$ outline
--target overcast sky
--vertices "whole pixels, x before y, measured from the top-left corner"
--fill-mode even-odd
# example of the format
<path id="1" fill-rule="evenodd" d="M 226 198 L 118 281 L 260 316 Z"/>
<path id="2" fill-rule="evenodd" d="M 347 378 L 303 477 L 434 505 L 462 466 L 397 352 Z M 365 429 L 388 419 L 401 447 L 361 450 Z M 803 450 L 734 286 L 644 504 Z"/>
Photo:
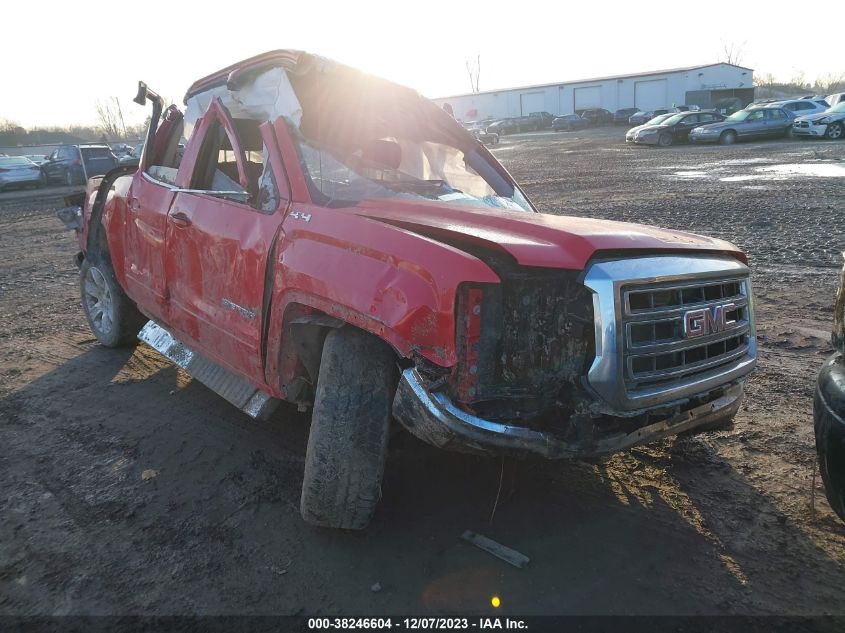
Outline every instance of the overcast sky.
<path id="1" fill-rule="evenodd" d="M 146 110 L 130 102 L 140 78 L 165 96 L 180 100 L 189 84 L 195 79 L 241 59 L 275 48 L 295 48 L 317 53 L 412 87 L 431 98 L 469 91 L 465 60 L 481 53 L 481 90 L 718 62 L 725 43 L 743 47 L 741 64 L 786 80 L 803 70 L 809 82 L 822 75 L 845 73 L 845 57 L 841 54 L 839 37 L 794 23 L 790 18 L 796 5 L 747 2 L 697 3 L 643 3 L 600 0 L 571 3 L 514 1 L 457 2 L 394 0 L 390 2 L 343 1 L 263 2 L 237 0 L 220 3 L 231 9 L 216 8 L 213 0 L 166 2 L 12 1 L 3 4 L 0 116 L 29 127 L 95 122 L 95 101 L 112 96 L 121 97 L 129 123 L 142 120 Z"/>

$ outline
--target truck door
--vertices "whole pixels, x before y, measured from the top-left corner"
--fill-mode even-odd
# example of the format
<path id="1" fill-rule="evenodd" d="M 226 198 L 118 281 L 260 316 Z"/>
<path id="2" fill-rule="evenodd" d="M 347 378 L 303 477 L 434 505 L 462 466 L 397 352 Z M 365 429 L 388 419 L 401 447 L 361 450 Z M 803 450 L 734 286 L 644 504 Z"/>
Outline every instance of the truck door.
<path id="1" fill-rule="evenodd" d="M 164 258 L 165 254 L 165 231 L 167 214 L 175 196 L 176 178 L 182 155 L 182 150 L 179 143 L 184 128 L 181 113 L 174 107 L 168 110 L 155 138 L 155 147 L 145 148 L 144 163 L 134 176 L 127 203 L 126 237 L 124 262 L 127 294 L 153 318 L 166 321 L 166 304 Z"/>
<path id="2" fill-rule="evenodd" d="M 198 124 L 186 153 L 184 166 L 179 175 L 179 187 L 167 218 L 165 272 L 169 309 L 167 321 L 185 342 L 218 363 L 260 385 L 264 383 L 262 340 L 266 286 L 269 282 L 268 261 L 278 234 L 289 197 L 287 184 L 271 126 L 251 120 L 233 120 L 224 106 L 215 100 Z"/>

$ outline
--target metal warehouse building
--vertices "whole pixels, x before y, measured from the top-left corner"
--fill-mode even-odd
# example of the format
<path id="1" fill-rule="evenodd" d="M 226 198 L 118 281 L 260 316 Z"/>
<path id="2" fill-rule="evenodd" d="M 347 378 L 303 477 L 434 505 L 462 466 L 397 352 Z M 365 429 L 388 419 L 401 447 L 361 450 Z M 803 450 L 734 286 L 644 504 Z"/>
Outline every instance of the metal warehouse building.
<path id="1" fill-rule="evenodd" d="M 612 112 L 618 109 L 635 107 L 641 110 L 651 110 L 681 105 L 697 105 L 703 108 L 719 106 L 725 104 L 740 104 L 742 108 L 753 100 L 752 69 L 725 63 L 707 65 L 538 85 L 465 94 L 433 99 L 439 106 L 450 105 L 457 120 L 469 120 L 526 116 L 534 112 L 546 112 L 561 115 L 589 108 L 604 108 Z"/>

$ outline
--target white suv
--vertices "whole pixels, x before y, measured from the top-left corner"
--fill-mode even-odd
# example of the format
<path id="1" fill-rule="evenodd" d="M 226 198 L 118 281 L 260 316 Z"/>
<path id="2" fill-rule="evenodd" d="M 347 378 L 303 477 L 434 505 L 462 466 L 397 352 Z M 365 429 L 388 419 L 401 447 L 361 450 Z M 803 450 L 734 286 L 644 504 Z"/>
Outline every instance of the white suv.
<path id="1" fill-rule="evenodd" d="M 796 117 L 810 115 L 826 111 L 830 106 L 828 102 L 821 98 L 811 98 L 786 100 L 769 104 L 768 105 L 781 107 L 790 112 Z"/>

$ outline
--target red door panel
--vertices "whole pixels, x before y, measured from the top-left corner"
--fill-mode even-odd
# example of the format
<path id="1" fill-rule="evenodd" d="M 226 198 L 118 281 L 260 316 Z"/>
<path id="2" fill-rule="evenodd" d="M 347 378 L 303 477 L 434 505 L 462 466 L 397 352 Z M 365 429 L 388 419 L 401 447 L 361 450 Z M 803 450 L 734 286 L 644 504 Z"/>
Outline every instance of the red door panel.
<path id="1" fill-rule="evenodd" d="M 154 181 L 140 171 L 135 174 L 127 203 L 126 242 L 126 255 L 123 261 L 125 268 L 126 292 L 145 312 L 156 318 L 165 318 L 166 291 L 164 262 L 167 215 L 174 197 L 173 190 L 168 186 Z"/>
<path id="2" fill-rule="evenodd" d="M 264 290 L 268 256 L 281 221 L 281 214 L 265 215 L 246 205 L 197 193 L 179 192 L 169 213 L 167 225 L 166 273 L 168 283 L 169 307 L 168 324 L 198 349 L 218 362 L 259 384 L 264 383 L 261 343 Z"/>

